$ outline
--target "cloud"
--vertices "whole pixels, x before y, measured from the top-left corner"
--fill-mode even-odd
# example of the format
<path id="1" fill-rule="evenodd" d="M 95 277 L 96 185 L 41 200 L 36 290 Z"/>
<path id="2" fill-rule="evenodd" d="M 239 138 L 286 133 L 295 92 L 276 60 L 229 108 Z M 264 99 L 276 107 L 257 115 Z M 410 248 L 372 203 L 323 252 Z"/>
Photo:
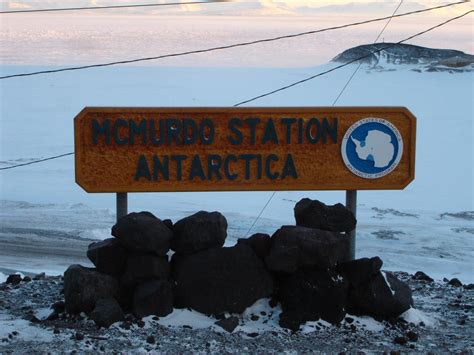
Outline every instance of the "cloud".
<path id="1" fill-rule="evenodd" d="M 28 9 L 32 7 L 28 4 L 22 1 L 10 1 L 0 0 L 0 9 L 3 10 L 25 9 Z"/>
<path id="2" fill-rule="evenodd" d="M 349 14 L 353 13 L 382 14 L 390 13 L 399 4 L 400 0 L 282 0 L 235 0 L 230 2 L 205 5 L 187 5 L 164 7 L 154 7 L 127 9 L 119 9 L 121 13 L 163 14 L 192 13 L 238 15 L 252 16 L 273 15 L 291 15 L 321 13 L 338 13 Z M 41 8 L 98 6 L 154 3 L 181 2 L 190 0 L 70 0 L 66 2 L 61 0 L 18 0 L 14 1 L 6 0 L 0 0 L 0 7 L 4 9 L 25 8 L 37 9 Z M 408 0 L 401 5 L 400 12 L 407 11 L 440 5 L 439 0 Z M 429 16 L 438 15 L 458 14 L 469 10 L 473 6 L 466 4 L 432 12 Z"/>
<path id="3" fill-rule="evenodd" d="M 11 9 L 27 9 L 31 7 L 30 5 L 22 3 L 16 2 L 9 2 L 8 4 L 8 8 Z"/>

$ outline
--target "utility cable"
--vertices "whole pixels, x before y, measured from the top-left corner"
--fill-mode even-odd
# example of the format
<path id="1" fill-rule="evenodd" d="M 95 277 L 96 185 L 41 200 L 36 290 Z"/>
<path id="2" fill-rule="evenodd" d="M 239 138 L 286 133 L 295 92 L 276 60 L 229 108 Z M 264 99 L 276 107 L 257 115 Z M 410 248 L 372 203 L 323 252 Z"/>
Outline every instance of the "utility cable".
<path id="1" fill-rule="evenodd" d="M 369 54 L 355 59 L 326 71 L 298 81 L 283 87 L 247 100 L 238 103 L 233 106 L 237 107 L 249 102 L 254 101 L 260 98 L 274 94 L 274 93 L 282 91 L 324 75 L 331 72 L 346 66 L 350 64 L 368 57 L 368 56 L 402 43 L 429 32 L 435 29 L 443 26 L 451 22 L 466 16 L 474 11 L 474 10 L 470 10 L 461 15 L 451 18 L 439 24 L 428 29 L 411 36 L 400 41 L 375 51 Z M 46 158 L 33 161 L 26 163 L 11 166 L 0 168 L 0 170 L 5 170 L 27 165 L 38 163 L 63 157 L 69 155 L 73 155 L 74 151 L 69 153 L 63 154 Z"/>
<path id="2" fill-rule="evenodd" d="M 332 104 L 332 106 L 336 106 L 335 105 L 346 89 L 349 85 L 352 80 L 355 76 L 362 65 L 362 61 L 361 63 L 360 61 L 358 65 L 343 87 L 335 99 Z M 404 0 L 401 0 L 399 4 L 394 11 L 391 18 L 387 21 L 385 25 L 380 32 L 374 42 L 375 45 L 391 21 L 393 17 L 403 3 Z"/>
<path id="3" fill-rule="evenodd" d="M 244 236 L 244 238 L 247 238 L 251 231 L 259 220 L 263 213 L 270 203 L 275 195 L 277 191 L 273 191 L 270 197 L 267 201 L 266 203 L 260 211 L 256 218 L 254 220 L 252 224 L 247 231 Z"/>
<path id="4" fill-rule="evenodd" d="M 168 58 L 172 58 L 194 54 L 205 53 L 216 51 L 270 42 L 299 37 L 314 34 L 357 26 L 390 19 L 392 16 L 383 17 L 336 26 L 315 30 L 269 38 L 233 44 L 183 52 L 150 57 L 139 58 L 127 60 L 109 62 L 105 63 L 79 66 L 48 70 L 39 71 L 27 73 L 22 73 L 0 76 L 0 80 L 44 74 L 50 74 L 68 71 L 72 71 L 111 66 L 158 60 Z M 413 11 L 393 16 L 394 17 L 402 17 L 449 7 L 457 5 L 463 4 L 467 1 L 456 2 L 425 9 Z"/>
<path id="5" fill-rule="evenodd" d="M 30 161 L 30 162 L 13 165 L 1 168 L 0 169 L 1 170 L 6 170 L 24 166 L 38 163 L 51 160 L 56 159 L 67 156 L 72 155 L 74 155 L 74 152 L 69 152 L 71 153 L 67 153 L 59 155 L 49 157 L 37 160 Z"/>
<path id="6" fill-rule="evenodd" d="M 273 191 L 271 195 L 268 199 L 266 203 L 260 211 L 256 218 L 254 220 L 252 224 L 245 234 L 244 238 L 247 238 L 251 231 L 254 227 L 260 218 L 263 213 L 275 196 L 277 192 L 278 191 Z M 374 43 L 376 43 L 391 21 L 391 20 L 402 4 L 404 0 L 401 0 L 399 4 L 392 14 L 392 15 L 386 23 L 378 35 Z M 333 103 L 332 106 L 334 106 L 337 101 L 351 81 L 360 67 L 362 63 L 360 62 L 358 66 L 354 72 L 350 77 Z"/>
<path id="7" fill-rule="evenodd" d="M 155 7 L 166 6 L 189 5 L 199 4 L 214 3 L 230 2 L 230 0 L 209 0 L 207 1 L 191 1 L 183 2 L 161 3 L 138 4 L 118 5 L 103 6 L 83 7 L 57 8 L 39 9 L 8 10 L 0 11 L 0 14 L 32 13 L 45 12 L 55 12 L 70 11 L 93 10 L 115 9 L 128 8 Z"/>
<path id="8" fill-rule="evenodd" d="M 274 90 L 240 102 L 234 106 L 239 106 L 274 94 L 288 89 L 311 80 L 342 68 L 351 64 L 369 57 L 375 54 L 413 39 L 445 25 L 451 22 L 461 18 L 473 12 L 474 10 L 471 10 L 466 12 L 461 15 L 451 18 L 443 22 L 428 29 L 413 35 L 395 43 L 388 45 L 373 51 L 366 55 L 359 57 L 337 66 L 330 69 L 298 81 L 292 83 Z"/>

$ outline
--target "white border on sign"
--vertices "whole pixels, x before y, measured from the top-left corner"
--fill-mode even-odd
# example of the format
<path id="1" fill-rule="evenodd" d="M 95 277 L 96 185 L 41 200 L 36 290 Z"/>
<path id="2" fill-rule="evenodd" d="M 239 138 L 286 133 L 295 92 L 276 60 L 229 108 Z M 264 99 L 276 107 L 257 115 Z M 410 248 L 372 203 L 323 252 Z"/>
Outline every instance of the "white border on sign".
<path id="1" fill-rule="evenodd" d="M 344 162 L 347 168 L 354 174 L 360 177 L 368 179 L 374 179 L 382 177 L 387 175 L 391 173 L 398 165 L 401 159 L 403 151 L 403 140 L 401 135 L 397 128 L 390 122 L 384 119 L 380 118 L 368 117 L 370 118 L 365 118 L 358 121 L 348 128 L 348 129 L 344 135 L 341 145 L 341 154 Z M 373 174 L 366 173 L 359 170 L 354 167 L 349 160 L 347 156 L 346 150 L 346 146 L 349 139 L 354 130 L 360 126 L 367 123 L 371 123 L 372 122 L 379 123 L 388 127 L 395 135 L 397 139 L 398 143 L 398 152 L 396 157 L 394 161 L 391 166 L 387 169 L 381 172 Z"/>

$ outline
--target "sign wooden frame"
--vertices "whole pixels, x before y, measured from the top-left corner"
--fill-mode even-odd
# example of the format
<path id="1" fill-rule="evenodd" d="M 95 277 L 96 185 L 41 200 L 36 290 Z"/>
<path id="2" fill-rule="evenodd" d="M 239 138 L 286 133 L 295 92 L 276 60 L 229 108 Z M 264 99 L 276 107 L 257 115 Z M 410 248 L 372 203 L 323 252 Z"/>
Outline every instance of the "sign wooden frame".
<path id="1" fill-rule="evenodd" d="M 416 119 L 406 107 L 262 107 L 230 108 L 226 107 L 134 108 L 86 107 L 74 118 L 76 182 L 88 192 L 229 191 L 348 190 L 362 190 L 403 189 L 415 178 Z M 398 164 L 388 175 L 375 179 L 369 179 L 356 175 L 347 168 L 341 155 L 341 143 L 347 130 L 355 123 L 366 118 L 381 119 L 395 126 L 403 139 L 403 150 Z M 182 180 L 177 180 L 178 161 L 172 161 L 179 156 L 187 156 L 181 162 Z M 168 170 L 162 168 L 167 158 Z M 194 165 L 195 156 L 202 160 Z M 220 170 L 212 170 L 218 162 Z M 208 160 L 210 155 L 219 159 Z M 158 168 L 152 164 L 158 160 Z M 223 171 L 226 163 L 229 171 Z"/>

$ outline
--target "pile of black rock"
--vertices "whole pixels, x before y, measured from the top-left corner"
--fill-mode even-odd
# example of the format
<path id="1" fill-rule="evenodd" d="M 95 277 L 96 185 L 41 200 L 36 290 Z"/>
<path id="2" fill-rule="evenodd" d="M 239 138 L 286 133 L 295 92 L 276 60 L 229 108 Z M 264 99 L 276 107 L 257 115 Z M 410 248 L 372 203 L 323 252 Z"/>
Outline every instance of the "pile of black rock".
<path id="1" fill-rule="evenodd" d="M 190 308 L 226 321 L 225 314 L 239 314 L 261 298 L 270 298 L 273 305 L 281 304 L 280 326 L 296 331 L 303 322 L 321 319 L 334 324 L 341 322 L 347 313 L 358 315 L 369 315 L 379 319 L 393 319 L 414 305 L 410 288 L 390 273 L 381 271 L 382 261 L 377 257 L 349 261 L 349 232 L 355 228 L 356 219 L 341 203 L 330 207 L 316 200 L 303 199 L 294 206 L 296 226 L 283 226 L 272 235 L 256 234 L 247 239 L 239 239 L 234 247 L 223 247 L 227 234 L 227 220 L 218 212 L 198 212 L 173 224 L 170 220 L 161 220 L 149 212 L 131 213 L 120 219 L 112 229 L 113 238 L 91 244 L 86 254 L 96 268 L 88 268 L 78 265 L 71 265 L 64 274 L 65 310 L 70 313 L 86 312 L 99 326 L 107 326 L 124 319 L 126 313 L 132 313 L 138 319 L 149 315 L 166 316 L 176 308 Z"/>

